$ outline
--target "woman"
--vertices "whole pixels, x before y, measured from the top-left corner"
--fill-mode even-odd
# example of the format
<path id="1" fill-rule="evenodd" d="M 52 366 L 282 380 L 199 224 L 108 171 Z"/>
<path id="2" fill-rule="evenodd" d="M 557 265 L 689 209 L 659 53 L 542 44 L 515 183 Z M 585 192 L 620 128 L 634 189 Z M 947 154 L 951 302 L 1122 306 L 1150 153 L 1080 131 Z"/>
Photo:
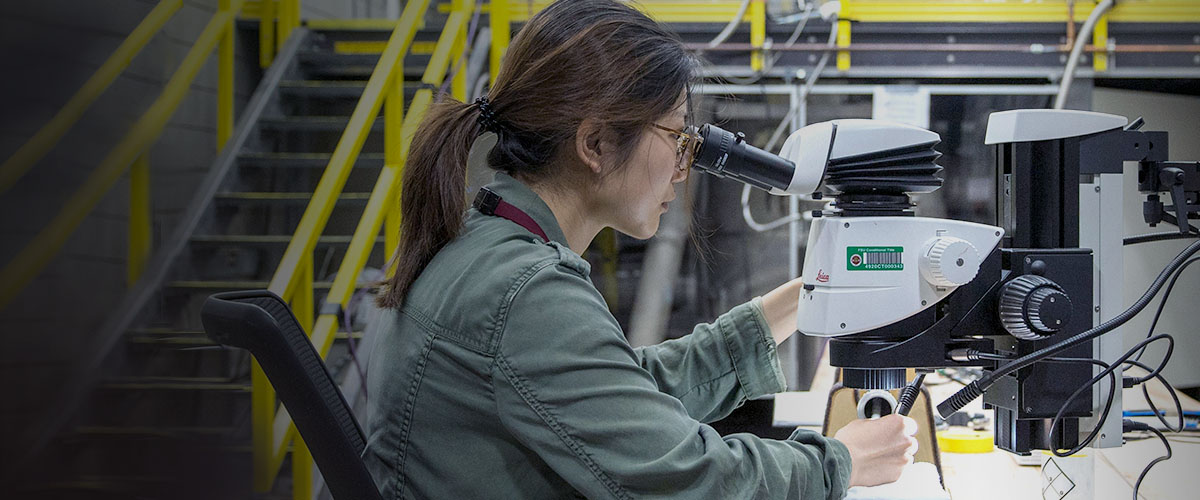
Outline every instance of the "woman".
<path id="1" fill-rule="evenodd" d="M 387 309 L 370 364 L 369 445 L 364 457 L 386 498 L 559 498 L 581 495 L 591 498 L 841 498 L 848 486 L 893 481 L 914 450 L 900 417 L 850 424 L 833 439 L 800 430 L 785 442 L 742 434 L 722 437 L 704 423 L 720 419 L 749 398 L 786 390 L 774 347 L 793 333 L 800 283 L 796 280 L 734 309 L 686 337 L 646 348 L 632 349 L 589 278 L 589 264 L 579 256 L 602 228 L 611 227 L 638 238 L 652 237 L 674 194 L 673 185 L 686 177 L 687 88 L 697 64 L 673 34 L 635 10 L 612 0 L 561 0 L 533 17 L 513 40 L 489 97 L 468 105 L 446 98 L 435 104 L 414 138 L 403 180 L 401 241 L 380 303 Z M 468 212 L 464 199 L 467 155 L 476 138 L 485 131 L 498 137 L 486 160 L 499 174 Z"/>

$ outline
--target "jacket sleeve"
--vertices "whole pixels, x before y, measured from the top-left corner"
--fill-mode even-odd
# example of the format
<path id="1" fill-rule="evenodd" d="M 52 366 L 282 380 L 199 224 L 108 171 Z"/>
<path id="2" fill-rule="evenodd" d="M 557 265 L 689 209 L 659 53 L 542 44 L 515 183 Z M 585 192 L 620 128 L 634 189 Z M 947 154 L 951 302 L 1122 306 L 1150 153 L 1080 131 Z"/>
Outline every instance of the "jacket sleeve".
<path id="1" fill-rule="evenodd" d="M 810 433 L 786 441 L 766 440 L 747 434 L 722 435 L 691 417 L 679 399 L 660 391 L 655 379 L 643 366 L 596 291 L 582 276 L 564 267 L 549 265 L 530 272 L 509 303 L 491 373 L 498 414 L 505 429 L 578 491 L 590 498 L 806 498 L 843 498 L 851 471 L 848 452 L 842 443 Z"/>
<path id="2" fill-rule="evenodd" d="M 690 415 L 697 420 L 707 423 L 722 419 L 749 399 L 786 390 L 786 384 L 779 362 L 775 344 L 764 317 L 760 297 L 738 306 L 711 323 L 696 326 L 691 334 L 656 345 L 636 348 L 634 352 L 639 363 L 653 378 L 659 390 L 680 400 Z"/>

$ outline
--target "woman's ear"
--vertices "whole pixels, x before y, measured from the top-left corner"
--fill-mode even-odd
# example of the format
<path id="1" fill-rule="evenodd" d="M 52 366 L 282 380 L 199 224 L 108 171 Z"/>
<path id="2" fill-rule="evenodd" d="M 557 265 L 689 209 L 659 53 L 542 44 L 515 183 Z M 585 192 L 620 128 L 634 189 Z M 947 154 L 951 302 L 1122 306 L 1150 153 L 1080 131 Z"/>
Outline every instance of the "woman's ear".
<path id="1" fill-rule="evenodd" d="M 600 174 L 603 170 L 603 163 L 602 158 L 605 153 L 606 145 L 603 139 L 603 127 L 599 122 L 591 118 L 587 118 L 582 121 L 575 135 L 575 144 L 576 154 L 587 168 L 595 174 Z"/>

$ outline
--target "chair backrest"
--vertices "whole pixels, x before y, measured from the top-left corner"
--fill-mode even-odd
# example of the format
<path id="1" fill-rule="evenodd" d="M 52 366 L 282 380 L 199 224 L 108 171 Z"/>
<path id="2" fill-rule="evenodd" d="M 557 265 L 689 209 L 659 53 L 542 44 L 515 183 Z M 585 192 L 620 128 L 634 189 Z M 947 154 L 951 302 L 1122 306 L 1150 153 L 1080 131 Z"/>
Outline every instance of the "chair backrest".
<path id="1" fill-rule="evenodd" d="M 335 499 L 383 499 L 361 458 L 366 442 L 365 436 L 346 401 L 311 342 L 284 301 L 276 295 L 266 290 L 221 293 L 210 296 L 203 305 L 201 319 L 207 335 L 216 343 L 247 349 L 256 358 L 294 422 L 299 433 L 303 438 Z"/>

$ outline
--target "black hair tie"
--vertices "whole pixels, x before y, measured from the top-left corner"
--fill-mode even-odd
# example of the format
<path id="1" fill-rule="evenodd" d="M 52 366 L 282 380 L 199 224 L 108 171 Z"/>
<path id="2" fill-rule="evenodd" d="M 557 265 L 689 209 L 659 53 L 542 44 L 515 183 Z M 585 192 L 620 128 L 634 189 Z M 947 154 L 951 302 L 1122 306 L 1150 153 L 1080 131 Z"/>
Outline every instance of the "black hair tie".
<path id="1" fill-rule="evenodd" d="M 498 121 L 487 97 L 479 97 L 474 101 L 474 105 L 479 108 L 480 114 L 477 120 L 484 130 L 496 133 L 500 133 L 500 126 Z"/>

